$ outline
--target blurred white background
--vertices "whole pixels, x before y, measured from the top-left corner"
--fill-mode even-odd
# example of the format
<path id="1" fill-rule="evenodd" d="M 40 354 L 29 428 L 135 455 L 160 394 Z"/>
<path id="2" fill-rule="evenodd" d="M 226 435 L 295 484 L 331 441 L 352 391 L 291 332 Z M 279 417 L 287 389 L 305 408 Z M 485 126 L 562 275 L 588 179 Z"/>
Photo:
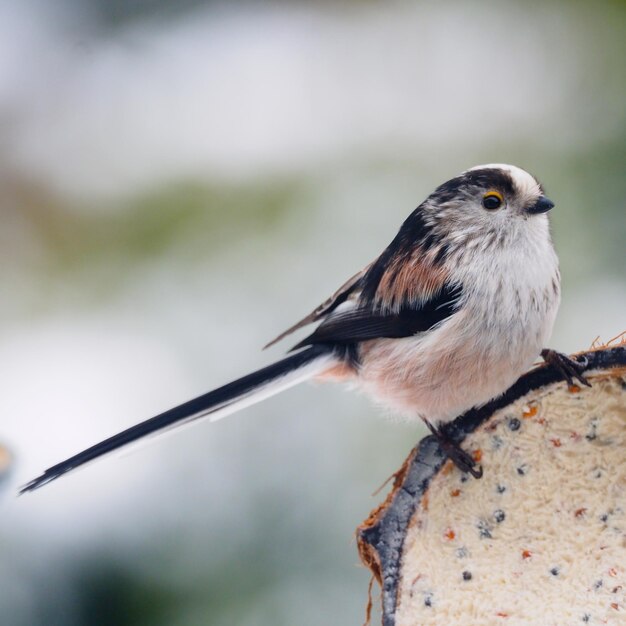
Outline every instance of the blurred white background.
<path id="1" fill-rule="evenodd" d="M 16 488 L 48 466 L 125 427 L 280 357 L 287 344 L 263 354 L 259 347 L 312 308 L 386 246 L 405 217 L 438 183 L 479 162 L 514 162 L 538 175 L 554 201 L 553 230 L 562 263 L 564 298 L 551 347 L 567 351 L 587 348 L 598 334 L 605 340 L 626 329 L 624 163 L 626 153 L 625 2 L 438 2 L 193 2 L 80 0 L 60 2 L 0 2 L 0 349 L 0 439 L 14 454 L 14 468 L 2 484 L 0 526 L 0 613 L 3 625 L 180 626 L 361 624 L 369 575 L 359 564 L 352 531 L 381 499 L 370 494 L 397 468 L 424 431 L 380 418 L 380 411 L 362 398 L 333 387 L 300 387 L 215 425 L 201 423 L 116 458 L 108 458 L 29 496 L 15 498 Z"/>

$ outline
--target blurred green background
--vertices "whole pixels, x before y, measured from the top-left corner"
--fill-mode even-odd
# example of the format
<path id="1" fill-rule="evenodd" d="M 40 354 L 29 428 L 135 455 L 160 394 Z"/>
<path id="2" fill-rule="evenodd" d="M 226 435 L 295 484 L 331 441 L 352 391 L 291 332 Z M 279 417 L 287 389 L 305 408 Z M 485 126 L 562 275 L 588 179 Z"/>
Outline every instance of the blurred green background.
<path id="1" fill-rule="evenodd" d="M 15 464 L 0 493 L 0 621 L 3 626 L 222 626 L 362 624 L 369 576 L 359 564 L 352 530 L 382 498 L 370 495 L 400 464 L 423 430 L 384 419 L 365 399 L 333 387 L 301 387 L 214 425 L 201 423 L 122 456 L 107 459 L 28 496 L 15 498 L 16 487 L 53 463 L 121 429 L 281 356 L 283 345 L 262 354 L 259 347 L 312 308 L 386 246 L 407 214 L 440 182 L 480 162 L 514 162 L 538 175 L 554 201 L 553 230 L 562 263 L 564 298 L 551 347 L 567 351 L 587 348 L 597 334 L 606 340 L 625 329 L 626 147 L 625 2 L 594 2 L 237 2 L 85 0 L 58 2 L 0 2 L 0 370 L 0 439 L 12 452 Z"/>

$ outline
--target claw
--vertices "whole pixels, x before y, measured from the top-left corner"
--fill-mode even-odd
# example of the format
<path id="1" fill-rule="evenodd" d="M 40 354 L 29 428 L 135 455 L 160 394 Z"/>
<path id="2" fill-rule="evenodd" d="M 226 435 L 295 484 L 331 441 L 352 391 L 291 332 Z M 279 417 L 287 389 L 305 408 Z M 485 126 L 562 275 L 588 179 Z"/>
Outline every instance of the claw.
<path id="1" fill-rule="evenodd" d="M 588 359 L 582 355 L 581 360 L 573 359 L 563 354 L 553 350 L 547 349 L 543 349 L 541 355 L 545 361 L 557 369 L 570 386 L 574 385 L 574 378 L 582 384 L 591 388 L 591 383 L 582 375 L 588 364 Z"/>
<path id="2" fill-rule="evenodd" d="M 480 479 L 483 474 L 482 466 L 478 464 L 470 454 L 464 450 L 445 433 L 439 428 L 434 427 L 430 422 L 426 421 L 428 427 L 438 440 L 441 448 L 445 454 L 454 464 L 462 472 L 471 474 L 476 479 Z"/>
<path id="3" fill-rule="evenodd" d="M 467 471 L 474 477 L 472 478 L 478 479 L 482 478 L 483 474 L 483 470 L 482 465 L 473 464 L 475 465 L 471 467 L 469 467 Z"/>

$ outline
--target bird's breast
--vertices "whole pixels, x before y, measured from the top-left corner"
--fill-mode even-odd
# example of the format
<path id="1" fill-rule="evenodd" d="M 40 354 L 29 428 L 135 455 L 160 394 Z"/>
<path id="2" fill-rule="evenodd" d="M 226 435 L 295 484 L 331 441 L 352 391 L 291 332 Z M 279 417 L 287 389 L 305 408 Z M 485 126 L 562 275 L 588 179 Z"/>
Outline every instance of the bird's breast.
<path id="1" fill-rule="evenodd" d="M 505 272 L 486 272 L 464 294 L 459 310 L 437 327 L 427 332 L 403 339 L 380 339 L 361 343 L 358 377 L 360 387 L 377 401 L 397 413 L 410 417 L 421 417 L 436 421 L 447 421 L 475 406 L 482 405 L 511 386 L 536 360 L 550 335 L 559 300 L 557 266 L 553 265 L 547 272 L 519 272 L 508 278 Z"/>

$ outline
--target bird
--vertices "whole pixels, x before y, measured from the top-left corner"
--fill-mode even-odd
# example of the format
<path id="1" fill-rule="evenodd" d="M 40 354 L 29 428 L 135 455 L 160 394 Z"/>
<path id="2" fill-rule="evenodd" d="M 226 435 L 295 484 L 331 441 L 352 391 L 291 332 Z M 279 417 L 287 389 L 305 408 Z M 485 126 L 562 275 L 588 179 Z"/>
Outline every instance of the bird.
<path id="1" fill-rule="evenodd" d="M 561 298 L 559 263 L 551 237 L 548 213 L 554 206 L 536 177 L 517 166 L 495 163 L 472 167 L 438 186 L 406 219 L 392 241 L 375 260 L 353 276 L 312 312 L 271 341 L 266 348 L 306 326 L 317 324 L 310 334 L 293 346 L 285 358 L 120 432 L 55 465 L 22 487 L 20 493 L 30 492 L 102 456 L 141 439 L 206 416 L 214 421 L 308 380 L 345 383 L 361 391 L 392 412 L 412 421 L 423 421 L 439 441 L 445 454 L 462 470 L 480 479 L 482 467 L 448 435 L 447 427 L 458 416 L 504 393 L 540 357 L 557 368 L 566 380 L 590 384 L 582 373 L 586 364 L 545 347 L 550 337 Z"/>

